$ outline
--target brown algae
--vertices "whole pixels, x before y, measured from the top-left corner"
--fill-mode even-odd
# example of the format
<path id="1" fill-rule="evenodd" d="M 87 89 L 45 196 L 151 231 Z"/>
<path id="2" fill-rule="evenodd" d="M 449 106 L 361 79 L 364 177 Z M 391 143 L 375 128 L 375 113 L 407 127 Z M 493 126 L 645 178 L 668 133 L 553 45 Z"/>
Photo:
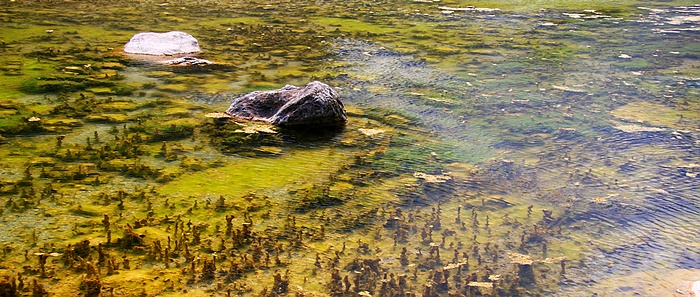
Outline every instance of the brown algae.
<path id="1" fill-rule="evenodd" d="M 0 295 L 113 296 L 239 296 L 477 296 L 588 295 L 631 290 L 650 295 L 662 292 L 636 283 L 649 282 L 642 275 L 672 273 L 665 281 L 688 281 L 697 268 L 682 265 L 697 260 L 697 244 L 677 235 L 690 233 L 697 186 L 698 114 L 697 42 L 685 34 L 656 32 L 644 26 L 627 26 L 633 20 L 659 22 L 654 28 L 678 29 L 693 22 L 670 23 L 684 1 L 664 3 L 665 13 L 594 2 L 550 1 L 545 8 L 488 1 L 473 3 L 412 1 L 401 6 L 351 1 L 321 7 L 311 3 L 204 3 L 88 2 L 29 2 L 9 2 L 2 10 L 0 85 L 0 245 Z M 207 115 L 224 109 L 235 94 L 316 80 L 328 81 L 347 99 L 349 124 L 339 131 L 291 131 Z M 124 56 L 120 47 L 137 31 L 168 30 L 175 26 L 196 35 L 205 50 L 200 56 L 217 64 L 194 68 L 154 65 Z M 648 265 L 623 262 L 649 247 L 658 247 Z M 624 43 L 642 36 L 645 44 Z M 658 231 L 659 220 L 669 227 Z"/>

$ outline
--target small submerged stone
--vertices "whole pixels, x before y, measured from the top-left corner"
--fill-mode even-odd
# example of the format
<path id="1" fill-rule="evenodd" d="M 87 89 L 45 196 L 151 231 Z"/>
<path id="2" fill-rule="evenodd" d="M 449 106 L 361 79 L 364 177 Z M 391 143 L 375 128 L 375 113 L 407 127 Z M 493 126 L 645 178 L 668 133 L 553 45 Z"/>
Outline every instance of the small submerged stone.
<path id="1" fill-rule="evenodd" d="M 481 8 L 472 6 L 462 7 L 439 6 L 438 9 L 440 9 L 444 11 L 453 11 L 451 12 L 458 11 L 463 11 L 482 12 L 489 12 L 500 11 L 500 9 L 498 8 Z"/>
<path id="2" fill-rule="evenodd" d="M 228 119 L 232 118 L 231 116 L 225 113 L 217 112 L 212 112 L 214 113 L 209 113 L 205 114 L 205 117 L 209 118 L 220 119 Z"/>
<path id="3" fill-rule="evenodd" d="M 363 134 L 370 137 L 382 134 L 387 131 L 384 130 L 378 129 L 366 129 L 360 128 L 359 131 Z"/>
<path id="4" fill-rule="evenodd" d="M 571 18 L 577 19 L 581 18 L 585 16 L 585 14 L 573 13 L 564 13 L 562 14 Z"/>
<path id="5" fill-rule="evenodd" d="M 241 129 L 235 130 L 234 133 L 254 134 L 261 133 L 266 133 L 273 134 L 278 133 L 269 126 L 259 125 L 249 125 L 247 126 L 246 126 Z"/>
<path id="6" fill-rule="evenodd" d="M 695 178 L 699 175 L 700 175 L 700 164 L 692 163 L 690 163 L 690 164 L 678 166 L 678 168 L 682 174 L 686 176 L 686 177 Z"/>
<path id="7" fill-rule="evenodd" d="M 637 124 L 626 124 L 618 123 L 618 124 L 614 126 L 614 128 L 623 132 L 629 133 L 640 132 L 658 132 L 664 131 L 668 130 L 664 128 L 645 126 Z"/>
<path id="8" fill-rule="evenodd" d="M 560 90 L 562 91 L 574 93 L 587 93 L 587 90 L 575 88 L 567 86 L 562 86 L 552 85 L 552 89 Z"/>
<path id="9" fill-rule="evenodd" d="M 490 288 L 493 288 L 493 283 L 491 282 L 469 282 L 468 285 L 470 287 Z"/>
<path id="10" fill-rule="evenodd" d="M 627 59 L 631 59 L 632 57 L 630 55 L 622 53 L 622 54 L 619 55 L 618 58 Z"/>
<path id="11" fill-rule="evenodd" d="M 422 179 L 426 182 L 431 183 L 443 183 L 451 180 L 452 178 L 451 176 L 447 175 L 433 175 L 420 172 L 414 172 L 414 177 Z"/>
<path id="12" fill-rule="evenodd" d="M 183 57 L 166 61 L 164 63 L 168 65 L 185 66 L 202 66 L 214 64 L 213 62 L 203 59 L 199 59 L 195 57 L 187 56 L 188 57 Z"/>

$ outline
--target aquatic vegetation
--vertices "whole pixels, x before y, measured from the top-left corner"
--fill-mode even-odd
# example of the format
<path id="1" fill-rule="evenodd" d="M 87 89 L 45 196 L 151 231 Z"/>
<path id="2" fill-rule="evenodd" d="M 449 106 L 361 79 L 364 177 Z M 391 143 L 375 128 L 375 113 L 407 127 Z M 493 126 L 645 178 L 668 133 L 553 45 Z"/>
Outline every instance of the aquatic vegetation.
<path id="1" fill-rule="evenodd" d="M 200 2 L 160 3 L 137 1 L 46 2 L 8 1 L 0 13 L 0 182 L 0 295 L 278 296 L 282 295 L 383 296 L 587 296 L 621 291 L 651 296 L 671 293 L 644 285 L 654 278 L 670 282 L 692 280 L 697 260 L 698 167 L 698 48 L 693 29 L 698 8 L 689 1 L 654 3 L 631 1 L 544 2 L 462 1 L 388 3 L 367 1 L 243 3 Z M 215 116 L 241 93 L 304 84 L 319 78 L 337 89 L 348 110 L 349 122 L 342 128 L 291 130 Z M 194 35 L 204 50 L 199 56 L 216 64 L 192 68 L 156 64 L 122 55 L 121 48 L 131 35 L 141 31 L 168 31 L 175 27 Z M 639 263 L 640 252 L 652 258 Z"/>
<path id="2" fill-rule="evenodd" d="M 611 115 L 623 120 L 657 126 L 674 128 L 684 130 L 688 128 L 692 129 L 695 123 L 699 121 L 697 111 L 696 103 L 692 103 L 688 102 L 685 108 L 676 109 L 665 106 L 661 104 L 656 104 L 649 102 L 632 102 L 611 111 Z"/>

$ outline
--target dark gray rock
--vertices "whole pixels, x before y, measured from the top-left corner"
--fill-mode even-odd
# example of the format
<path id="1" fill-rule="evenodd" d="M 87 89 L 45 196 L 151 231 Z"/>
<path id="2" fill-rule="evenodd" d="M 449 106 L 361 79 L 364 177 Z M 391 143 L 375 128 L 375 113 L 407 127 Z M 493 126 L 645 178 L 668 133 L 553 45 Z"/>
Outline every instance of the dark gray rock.
<path id="1" fill-rule="evenodd" d="M 326 126 L 341 125 L 347 122 L 347 116 L 343 104 L 335 90 L 326 84 L 315 81 L 303 87 L 298 87 L 291 85 L 287 85 L 281 89 L 269 91 L 256 91 L 235 99 L 226 112 L 233 117 L 238 119 L 267 122 L 274 125 L 283 126 L 302 126 L 313 125 Z"/>

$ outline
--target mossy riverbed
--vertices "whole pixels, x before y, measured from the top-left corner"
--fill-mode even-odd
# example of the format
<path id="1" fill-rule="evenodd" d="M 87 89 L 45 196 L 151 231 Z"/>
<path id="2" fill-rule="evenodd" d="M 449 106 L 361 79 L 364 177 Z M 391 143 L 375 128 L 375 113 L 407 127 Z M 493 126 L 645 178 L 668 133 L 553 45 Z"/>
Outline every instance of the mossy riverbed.
<path id="1" fill-rule="evenodd" d="M 656 296 L 688 293 L 687 283 L 700 279 L 700 196 L 700 73 L 698 69 L 700 8 L 689 1 L 652 2 L 648 1 L 509 1 L 299 2 L 256 3 L 112 1 L 5 1 L 0 8 L 0 201 L 0 296 L 593 296 Z M 350 117 L 343 128 L 288 130 L 267 125 L 208 118 L 207 113 L 223 111 L 238 94 L 302 84 L 318 79 L 338 89 Z M 121 53 L 123 45 L 137 32 L 183 30 L 197 37 L 211 66 L 187 67 L 161 65 Z"/>

